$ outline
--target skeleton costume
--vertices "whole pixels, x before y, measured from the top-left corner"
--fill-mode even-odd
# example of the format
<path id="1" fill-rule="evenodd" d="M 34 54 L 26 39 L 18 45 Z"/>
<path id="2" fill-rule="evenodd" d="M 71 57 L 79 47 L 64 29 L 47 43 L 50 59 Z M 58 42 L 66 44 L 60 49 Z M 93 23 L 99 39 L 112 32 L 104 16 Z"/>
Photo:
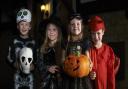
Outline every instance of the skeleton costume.
<path id="1" fill-rule="evenodd" d="M 24 39 L 19 36 L 16 36 L 9 47 L 8 60 L 8 61 L 12 68 L 13 66 L 13 69 L 16 69 L 16 74 L 14 75 L 15 79 L 14 77 L 15 85 L 15 89 L 19 89 L 17 88 L 20 87 L 25 86 L 29 84 L 30 87 L 33 87 L 33 74 L 32 73 L 26 74 L 22 72 L 24 71 L 18 70 L 17 69 L 14 65 L 17 65 L 17 63 L 19 67 L 18 61 L 19 63 L 19 52 L 23 47 L 27 47 L 32 48 L 33 54 L 34 55 L 35 55 L 35 56 L 34 56 L 31 57 L 35 57 L 32 59 L 36 59 L 36 56 L 35 54 L 36 52 L 35 45 L 35 41 L 30 38 Z M 35 63 L 34 61 L 33 64 Z M 34 88 L 29 88 L 32 89 Z"/>
<path id="2" fill-rule="evenodd" d="M 29 89 L 33 89 L 33 75 L 34 74 L 30 73 L 30 67 L 32 66 L 30 66 L 33 60 L 33 53 L 31 49 L 32 48 L 25 47 L 23 48 L 19 51 L 19 56 L 20 62 L 19 60 L 20 67 L 20 71 L 19 71 L 15 73 L 15 78 L 14 76 L 15 80 L 14 78 L 15 82 L 15 89 L 19 89 L 19 87 L 28 87 Z"/>
<path id="3" fill-rule="evenodd" d="M 19 89 L 19 87 L 26 87 L 26 86 L 30 88 L 28 89 L 33 89 L 33 75 L 30 71 L 30 67 L 29 69 L 31 62 L 33 64 L 35 63 L 36 55 L 36 47 L 35 42 L 31 37 L 25 38 L 25 39 L 21 37 L 18 35 L 16 36 L 14 36 L 11 41 L 9 46 L 8 51 L 7 61 L 14 70 L 16 70 L 16 73 L 14 75 L 14 80 L 15 84 L 14 82 L 15 89 Z M 17 14 L 17 23 L 19 23 L 21 21 L 31 22 L 31 14 L 29 10 L 25 9 L 21 9 Z M 23 55 L 27 55 L 22 58 L 19 58 Z M 25 57 L 29 56 L 31 57 L 27 58 Z M 26 71 L 25 68 L 26 67 L 28 68 Z M 23 63 L 27 62 L 26 63 L 26 64 Z"/>
<path id="4" fill-rule="evenodd" d="M 13 37 L 12 41 L 9 46 L 8 55 L 7 60 L 12 67 L 14 68 L 14 65 L 17 63 L 18 59 L 17 61 L 18 57 L 18 53 L 21 48 L 26 47 L 32 48 L 32 49 L 35 55 L 36 52 L 35 41 L 31 38 L 24 39 L 19 36 L 14 36 L 14 39 Z"/>

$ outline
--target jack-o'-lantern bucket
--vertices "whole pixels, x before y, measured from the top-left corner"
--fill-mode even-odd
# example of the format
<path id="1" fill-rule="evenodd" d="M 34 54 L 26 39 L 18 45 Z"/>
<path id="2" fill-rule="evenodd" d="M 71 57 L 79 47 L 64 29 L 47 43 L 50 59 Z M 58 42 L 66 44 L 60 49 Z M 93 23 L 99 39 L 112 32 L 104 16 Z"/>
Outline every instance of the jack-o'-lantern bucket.
<path id="1" fill-rule="evenodd" d="M 73 54 L 69 55 L 65 60 L 64 63 L 64 67 L 63 68 L 66 74 L 67 73 L 69 76 L 74 77 L 79 77 L 80 78 L 88 75 L 90 71 L 90 63 L 89 58 L 85 55 L 80 54 L 78 57 L 78 55 L 74 55 Z"/>

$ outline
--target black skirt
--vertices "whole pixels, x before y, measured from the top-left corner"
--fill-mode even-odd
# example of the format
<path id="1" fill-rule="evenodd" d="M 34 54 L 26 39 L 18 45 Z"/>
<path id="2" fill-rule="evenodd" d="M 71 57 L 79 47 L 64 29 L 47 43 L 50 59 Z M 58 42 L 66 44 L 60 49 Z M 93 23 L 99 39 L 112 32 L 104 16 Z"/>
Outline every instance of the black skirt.
<path id="1" fill-rule="evenodd" d="M 74 78 L 69 76 L 65 74 L 63 76 L 62 89 L 92 89 L 92 86 L 90 78 L 88 76 L 80 78 Z"/>
<path id="2" fill-rule="evenodd" d="M 59 73 L 52 74 L 50 73 L 48 74 L 43 76 L 41 83 L 41 84 L 40 87 L 41 85 L 40 89 L 62 89 L 62 79 Z"/>

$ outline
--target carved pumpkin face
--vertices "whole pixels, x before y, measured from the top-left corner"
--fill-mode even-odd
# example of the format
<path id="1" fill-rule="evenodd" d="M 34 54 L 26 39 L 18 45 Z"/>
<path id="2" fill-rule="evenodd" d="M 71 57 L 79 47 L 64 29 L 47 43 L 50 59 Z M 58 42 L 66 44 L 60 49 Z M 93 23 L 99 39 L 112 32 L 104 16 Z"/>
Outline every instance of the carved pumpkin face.
<path id="1" fill-rule="evenodd" d="M 90 63 L 88 57 L 84 55 L 77 56 L 73 55 L 69 55 L 64 62 L 64 70 L 69 76 L 74 77 L 83 77 L 88 75 L 90 70 Z"/>

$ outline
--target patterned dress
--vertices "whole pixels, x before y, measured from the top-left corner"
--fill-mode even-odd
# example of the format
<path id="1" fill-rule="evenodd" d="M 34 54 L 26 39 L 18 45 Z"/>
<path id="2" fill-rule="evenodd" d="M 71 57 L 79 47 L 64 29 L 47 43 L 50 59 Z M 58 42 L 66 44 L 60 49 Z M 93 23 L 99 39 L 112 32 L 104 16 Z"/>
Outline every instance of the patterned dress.
<path id="1" fill-rule="evenodd" d="M 37 66 L 39 70 L 41 77 L 41 82 L 40 89 L 62 89 L 62 85 L 61 85 L 62 83 L 61 72 L 59 72 L 53 73 L 55 74 L 49 72 L 48 69 L 50 66 L 56 65 L 61 67 L 58 62 L 59 61 L 56 61 L 61 59 L 61 54 L 61 50 L 57 53 L 57 51 L 55 47 L 50 47 L 46 49 L 46 53 L 40 55 L 38 60 L 37 61 Z M 60 54 L 60 55 L 57 55 L 59 52 Z M 57 58 L 56 55 L 58 56 Z"/>
<path id="2" fill-rule="evenodd" d="M 74 78 L 69 76 L 65 73 L 63 73 L 63 89 L 92 89 L 91 82 L 89 76 L 87 76 L 80 78 Z M 67 47 L 65 47 L 66 53 L 67 51 L 67 57 L 70 53 L 71 54 L 77 50 L 79 50 L 82 54 L 86 54 L 85 53 L 89 48 L 90 42 L 87 40 L 86 39 L 79 41 L 75 42 L 71 42 L 71 41 L 67 43 L 66 44 Z"/>

